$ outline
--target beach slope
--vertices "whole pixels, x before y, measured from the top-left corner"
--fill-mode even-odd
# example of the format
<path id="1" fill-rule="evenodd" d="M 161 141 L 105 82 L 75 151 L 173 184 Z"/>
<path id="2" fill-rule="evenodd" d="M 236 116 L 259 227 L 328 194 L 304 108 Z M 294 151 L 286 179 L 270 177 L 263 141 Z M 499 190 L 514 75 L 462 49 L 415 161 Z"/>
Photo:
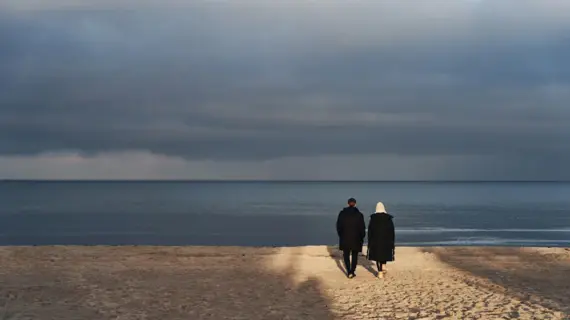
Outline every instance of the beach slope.
<path id="1" fill-rule="evenodd" d="M 518 319 L 570 319 L 570 254 L 569 249 L 465 247 L 431 248 L 397 248 L 395 262 L 388 265 L 388 273 L 384 279 L 377 279 L 372 264 L 362 258 L 355 279 L 347 279 L 342 272 L 341 256 L 336 248 L 323 246 L 286 248 L 101 246 L 87 247 L 63 246 L 59 247 L 0 247 L 0 319 L 225 319 Z"/>

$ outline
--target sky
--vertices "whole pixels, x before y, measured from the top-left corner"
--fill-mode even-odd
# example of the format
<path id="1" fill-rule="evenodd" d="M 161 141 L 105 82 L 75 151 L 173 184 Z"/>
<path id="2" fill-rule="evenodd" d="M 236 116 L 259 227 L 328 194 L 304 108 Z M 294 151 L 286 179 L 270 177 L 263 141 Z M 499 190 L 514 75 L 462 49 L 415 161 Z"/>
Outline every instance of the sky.
<path id="1" fill-rule="evenodd" d="M 435 0 L 379 1 L 299 0 L 174 1 L 0 0 L 0 179 L 182 179 L 391 180 L 570 180 L 570 0 Z"/>

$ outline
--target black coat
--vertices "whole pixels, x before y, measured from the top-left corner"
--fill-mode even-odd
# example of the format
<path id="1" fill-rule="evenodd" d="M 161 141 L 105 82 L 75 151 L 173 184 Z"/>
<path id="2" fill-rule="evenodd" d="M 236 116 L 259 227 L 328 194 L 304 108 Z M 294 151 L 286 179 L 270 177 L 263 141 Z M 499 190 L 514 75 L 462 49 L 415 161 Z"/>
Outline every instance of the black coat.
<path id="1" fill-rule="evenodd" d="M 369 260 L 378 261 L 394 261 L 395 239 L 395 230 L 393 220 L 393 216 L 385 213 L 376 213 L 371 215 L 368 230 L 368 251 L 367 256 Z"/>
<path id="2" fill-rule="evenodd" d="M 339 238 L 339 250 L 349 250 L 362 252 L 363 243 L 366 233 L 366 229 L 363 214 L 355 207 L 346 207 L 339 213 L 336 225 L 337 231 Z"/>

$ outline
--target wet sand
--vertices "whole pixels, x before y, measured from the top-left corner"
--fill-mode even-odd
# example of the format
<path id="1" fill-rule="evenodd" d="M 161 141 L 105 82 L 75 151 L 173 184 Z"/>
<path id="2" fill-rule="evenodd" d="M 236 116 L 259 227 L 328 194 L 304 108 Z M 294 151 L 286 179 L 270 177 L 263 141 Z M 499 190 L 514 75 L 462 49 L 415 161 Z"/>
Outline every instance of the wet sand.
<path id="1" fill-rule="evenodd" d="M 286 248 L 101 246 L 87 247 L 62 246 L 58 247 L 0 247 L 0 320 L 31 319 L 322 319 L 570 319 L 570 249 L 465 247 L 431 248 L 396 248 L 397 261 L 389 265 L 385 279 L 377 279 L 371 263 L 362 258 L 355 279 L 347 279 L 342 272 L 341 254 L 335 248 L 322 246 Z"/>

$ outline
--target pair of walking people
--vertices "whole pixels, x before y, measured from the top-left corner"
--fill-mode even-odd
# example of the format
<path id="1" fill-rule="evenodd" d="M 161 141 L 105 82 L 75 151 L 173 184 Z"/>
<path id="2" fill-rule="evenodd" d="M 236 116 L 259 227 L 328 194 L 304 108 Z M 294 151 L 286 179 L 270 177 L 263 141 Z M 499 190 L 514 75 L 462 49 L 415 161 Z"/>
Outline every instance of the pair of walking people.
<path id="1" fill-rule="evenodd" d="M 339 248 L 343 254 L 347 277 L 352 278 L 356 276 L 355 272 L 358 262 L 358 255 L 362 252 L 364 240 L 366 236 L 366 228 L 363 215 L 356 206 L 356 201 L 353 197 L 348 200 L 348 206 L 339 213 L 336 225 L 337 231 L 339 238 Z M 368 242 L 367 259 L 375 261 L 378 269 L 378 277 L 381 279 L 386 271 L 385 266 L 388 261 L 394 261 L 395 241 L 395 232 L 394 228 L 393 217 L 387 213 L 385 207 L 382 202 L 378 202 L 376 208 L 375 213 L 370 216 L 370 220 L 368 226 Z"/>

